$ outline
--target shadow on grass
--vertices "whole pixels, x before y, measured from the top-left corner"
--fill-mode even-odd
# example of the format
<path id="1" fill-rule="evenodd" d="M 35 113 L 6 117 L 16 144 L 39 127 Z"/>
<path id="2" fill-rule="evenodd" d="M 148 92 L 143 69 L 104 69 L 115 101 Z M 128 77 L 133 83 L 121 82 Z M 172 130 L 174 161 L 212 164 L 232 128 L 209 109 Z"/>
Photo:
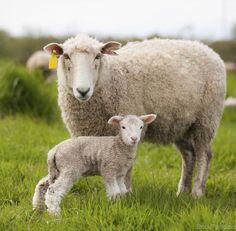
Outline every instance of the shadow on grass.
<path id="1" fill-rule="evenodd" d="M 140 186 L 134 191 L 133 195 L 135 202 L 141 205 L 150 207 L 152 209 L 162 211 L 166 211 L 169 213 L 177 213 L 182 210 L 191 209 L 196 206 L 206 206 L 213 210 L 219 209 L 223 211 L 225 210 L 230 211 L 235 211 L 236 197 L 236 190 L 234 189 L 227 191 L 224 190 L 224 187 L 218 186 L 211 186 L 207 187 L 206 193 L 202 198 L 198 199 L 193 198 L 190 193 L 185 193 L 177 197 L 176 194 L 177 187 L 176 189 L 172 187 L 167 185 L 162 185 L 148 184 Z"/>

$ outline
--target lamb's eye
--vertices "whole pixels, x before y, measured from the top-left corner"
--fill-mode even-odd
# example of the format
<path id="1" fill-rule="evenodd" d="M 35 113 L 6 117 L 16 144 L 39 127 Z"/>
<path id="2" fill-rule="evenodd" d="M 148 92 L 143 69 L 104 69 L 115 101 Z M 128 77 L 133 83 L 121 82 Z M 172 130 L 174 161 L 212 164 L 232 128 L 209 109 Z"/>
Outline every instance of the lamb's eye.
<path id="1" fill-rule="evenodd" d="M 139 128 L 142 129 L 144 127 L 142 126 Z"/>
<path id="2" fill-rule="evenodd" d="M 101 54 L 100 53 L 96 55 L 95 59 L 100 59 L 101 58 Z"/>
<path id="3" fill-rule="evenodd" d="M 122 126 L 122 129 L 125 129 L 125 126 Z"/>
<path id="4" fill-rule="evenodd" d="M 63 54 L 63 55 L 66 60 L 70 60 L 70 58 L 68 54 L 66 53 Z"/>

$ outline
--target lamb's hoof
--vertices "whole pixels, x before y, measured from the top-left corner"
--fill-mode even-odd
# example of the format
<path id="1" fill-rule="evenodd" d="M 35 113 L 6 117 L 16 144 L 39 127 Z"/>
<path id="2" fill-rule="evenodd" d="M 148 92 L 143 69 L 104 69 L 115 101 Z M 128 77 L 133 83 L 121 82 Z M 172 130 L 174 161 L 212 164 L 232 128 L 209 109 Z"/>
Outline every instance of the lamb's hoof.
<path id="1" fill-rule="evenodd" d="M 42 213 L 45 211 L 45 206 L 41 206 L 39 207 L 33 207 L 33 211 L 35 212 Z"/>
<path id="2" fill-rule="evenodd" d="M 192 191 L 192 196 L 197 199 L 197 198 L 201 198 L 202 197 L 204 193 L 202 188 L 200 187 L 194 187 Z"/>
<path id="3" fill-rule="evenodd" d="M 48 213 L 51 217 L 55 217 L 55 218 L 60 216 L 60 209 L 54 210 L 49 210 L 48 208 Z"/>
<path id="4" fill-rule="evenodd" d="M 116 194 L 110 195 L 109 194 L 108 199 L 110 201 L 120 199 L 122 195 L 119 193 Z"/>
<path id="5" fill-rule="evenodd" d="M 128 191 L 126 189 L 124 192 L 123 190 L 120 194 L 121 197 L 123 197 L 127 195 L 128 195 Z"/>
<path id="6" fill-rule="evenodd" d="M 133 193 L 132 188 L 131 188 L 127 190 L 126 194 L 127 194 L 129 195 Z"/>

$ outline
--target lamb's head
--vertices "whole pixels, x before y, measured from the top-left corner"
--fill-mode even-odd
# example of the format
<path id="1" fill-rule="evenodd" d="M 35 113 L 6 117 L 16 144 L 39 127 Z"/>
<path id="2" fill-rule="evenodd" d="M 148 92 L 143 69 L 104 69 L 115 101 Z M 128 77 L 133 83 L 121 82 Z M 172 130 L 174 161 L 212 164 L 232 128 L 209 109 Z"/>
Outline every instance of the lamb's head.
<path id="1" fill-rule="evenodd" d="M 142 130 L 145 124 L 149 124 L 153 122 L 156 118 L 156 115 L 154 114 L 147 114 L 149 115 L 138 116 L 134 115 L 120 116 L 114 116 L 110 118 L 108 122 L 109 124 L 118 125 L 120 126 L 120 133 L 123 141 L 126 145 L 133 146 L 138 144 L 140 140 L 141 136 Z"/>
<path id="2" fill-rule="evenodd" d="M 55 43 L 51 43 L 45 46 L 44 50 L 49 53 L 55 52 L 58 57 L 59 55 L 58 68 L 58 73 L 61 79 L 63 76 L 66 85 L 76 98 L 80 101 L 88 101 L 93 94 L 94 89 L 98 80 L 101 62 L 105 55 L 116 55 L 118 54 L 114 51 L 120 48 L 121 44 L 114 41 L 108 42 L 104 44 L 88 36 L 82 35 L 76 36 L 78 37 L 68 39 L 62 44 Z"/>

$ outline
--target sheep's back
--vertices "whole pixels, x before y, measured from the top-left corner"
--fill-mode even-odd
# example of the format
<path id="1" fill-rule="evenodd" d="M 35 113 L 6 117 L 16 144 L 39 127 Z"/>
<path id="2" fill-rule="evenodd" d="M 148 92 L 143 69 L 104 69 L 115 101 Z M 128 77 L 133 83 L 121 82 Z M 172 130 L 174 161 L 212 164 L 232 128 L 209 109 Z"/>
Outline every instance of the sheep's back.
<path id="1" fill-rule="evenodd" d="M 123 95 L 123 108 L 119 111 L 137 114 L 144 113 L 153 113 L 157 114 L 157 119 L 150 127 L 147 133 L 147 137 L 155 142 L 159 141 L 165 143 L 173 142 L 183 136 L 189 128 L 195 121 L 203 119 L 204 114 L 216 114 L 218 118 L 213 118 L 217 121 L 212 125 L 216 127 L 223 110 L 222 105 L 224 100 L 225 90 L 225 68 L 223 63 L 219 56 L 212 50 L 206 46 L 198 42 L 175 40 L 170 40 L 154 39 L 136 43 L 131 43 L 121 49 L 118 58 L 114 59 L 114 69 L 121 69 L 121 75 L 116 77 L 122 79 L 124 88 L 122 93 L 126 92 L 126 99 Z M 214 109 L 211 105 L 215 105 Z"/>

